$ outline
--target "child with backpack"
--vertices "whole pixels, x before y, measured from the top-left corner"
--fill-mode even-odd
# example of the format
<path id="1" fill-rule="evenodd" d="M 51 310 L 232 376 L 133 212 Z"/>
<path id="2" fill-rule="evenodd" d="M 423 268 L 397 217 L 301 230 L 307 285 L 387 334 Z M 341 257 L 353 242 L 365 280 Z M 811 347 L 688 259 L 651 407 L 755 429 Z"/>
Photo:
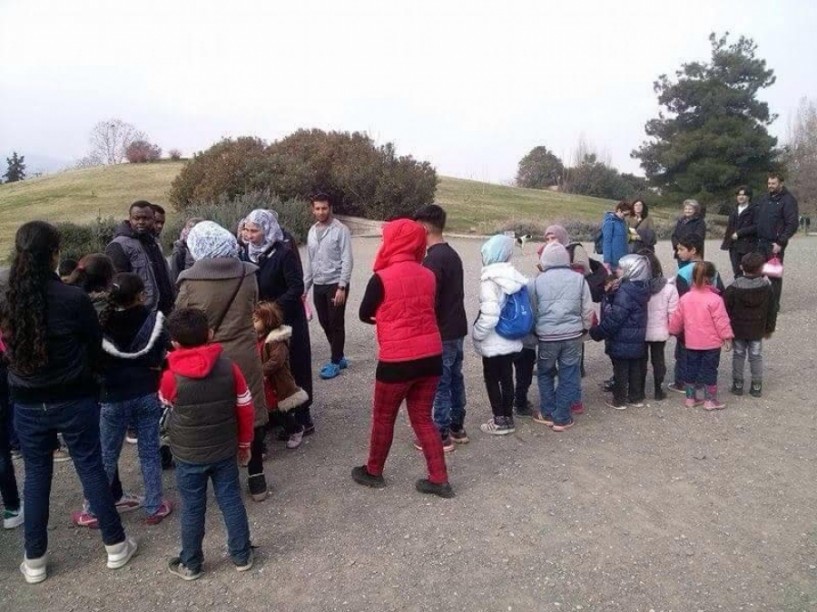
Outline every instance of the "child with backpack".
<path id="1" fill-rule="evenodd" d="M 734 336 L 723 300 L 713 287 L 717 273 L 714 264 L 704 261 L 700 261 L 694 264 L 692 289 L 680 298 L 679 305 L 670 320 L 669 330 L 672 335 L 684 334 L 684 342 L 686 357 L 685 407 L 695 407 L 701 404 L 695 397 L 696 386 L 703 386 L 705 395 L 703 407 L 708 411 L 725 408 L 725 404 L 718 399 L 717 376 L 722 346 L 726 351 L 731 350 L 731 343 Z"/>
<path id="2" fill-rule="evenodd" d="M 518 293 L 527 285 L 527 279 L 513 267 L 510 261 L 513 255 L 514 239 L 504 235 L 495 235 L 483 244 L 481 251 L 483 265 L 480 280 L 480 310 L 473 327 L 472 337 L 477 354 L 482 357 L 484 379 L 493 415 L 490 420 L 480 426 L 482 432 L 493 435 L 505 435 L 515 432 L 513 413 L 514 394 L 513 373 L 513 360 L 523 347 L 521 339 L 530 329 L 517 338 L 506 338 L 498 332 L 502 310 L 511 295 Z"/>
<path id="3" fill-rule="evenodd" d="M 290 449 L 298 449 L 302 440 L 302 430 L 291 410 L 307 402 L 309 398 L 308 394 L 296 384 L 290 370 L 289 347 L 292 335 L 292 327 L 283 324 L 283 314 L 279 306 L 273 302 L 260 302 L 255 308 L 253 314 L 253 324 L 258 337 L 258 349 L 261 360 L 264 377 L 264 385 L 268 410 L 278 409 L 284 416 L 283 421 L 285 432 L 288 436 L 286 446 Z"/>
<path id="4" fill-rule="evenodd" d="M 669 338 L 669 320 L 677 308 L 679 299 L 678 292 L 674 284 L 669 282 L 663 275 L 663 269 L 654 252 L 649 249 L 643 249 L 638 253 L 649 260 L 652 274 L 649 284 L 650 294 L 648 305 L 646 340 L 647 349 L 641 367 L 642 388 L 645 388 L 649 360 L 652 362 L 654 385 L 654 398 L 659 401 L 666 399 L 666 394 L 662 387 L 666 373 L 665 352 L 666 342 Z"/>

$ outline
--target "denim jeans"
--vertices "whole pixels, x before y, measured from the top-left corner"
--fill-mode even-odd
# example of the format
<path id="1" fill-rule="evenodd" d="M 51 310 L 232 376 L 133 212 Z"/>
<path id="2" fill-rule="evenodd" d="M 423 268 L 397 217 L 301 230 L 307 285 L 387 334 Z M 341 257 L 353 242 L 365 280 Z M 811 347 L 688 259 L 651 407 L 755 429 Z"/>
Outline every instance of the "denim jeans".
<path id="1" fill-rule="evenodd" d="M 697 385 L 712 386 L 717 384 L 717 378 L 721 352 L 720 348 L 715 349 L 701 350 L 686 349 L 686 368 L 687 380 L 685 381 L 687 385 Z"/>
<path id="2" fill-rule="evenodd" d="M 561 425 L 571 422 L 570 406 L 580 395 L 580 368 L 582 348 L 582 341 L 579 337 L 571 340 L 548 342 L 539 341 L 538 364 L 538 384 L 540 396 L 540 412 L 545 418 L 552 417 L 554 422 Z M 558 385 L 554 384 L 558 371 Z"/>
<path id="3" fill-rule="evenodd" d="M 176 459 L 176 474 L 177 486 L 182 506 L 181 517 L 181 529 L 182 549 L 179 555 L 183 564 L 194 571 L 200 570 L 203 563 L 202 544 L 205 532 L 205 521 L 208 479 L 212 480 L 216 500 L 222 513 L 227 533 L 228 550 L 235 565 L 244 565 L 248 561 L 251 550 L 249 527 L 246 511 L 241 496 L 238 466 L 235 456 L 219 462 L 208 464 L 192 464 Z"/>
<path id="4" fill-rule="evenodd" d="M 157 394 L 154 393 L 129 400 L 101 404 L 100 426 L 103 462 L 109 482 L 113 482 L 116 475 L 118 462 L 128 427 L 134 423 L 137 432 L 139 460 L 145 487 L 144 510 L 149 517 L 158 510 L 162 500 L 162 475 L 159 445 L 159 426 L 162 410 Z"/>
<path id="5" fill-rule="evenodd" d="M 762 350 L 762 340 L 743 340 L 735 338 L 733 342 L 733 380 L 739 382 L 743 382 L 745 362 L 748 352 L 748 357 L 752 382 L 762 382 L 763 369 Z"/>
<path id="6" fill-rule="evenodd" d="M 26 556 L 31 559 L 42 557 L 47 550 L 48 540 L 49 499 L 53 474 L 53 443 L 57 433 L 61 433 L 71 455 L 74 467 L 80 479 L 85 497 L 89 501 L 91 509 L 98 519 L 103 541 L 107 545 L 121 543 L 126 537 L 111 494 L 102 459 L 99 424 L 99 408 L 95 398 L 87 397 L 67 401 L 31 404 L 15 404 L 15 427 L 18 435 L 25 464 L 24 502 L 25 506 L 25 544 Z"/>
<path id="7" fill-rule="evenodd" d="M 19 510 L 20 506 L 20 500 L 11 453 L 9 430 L 10 419 L 8 417 L 10 410 L 6 398 L 0 396 L 0 495 L 4 508 L 8 510 Z"/>
<path id="8" fill-rule="evenodd" d="M 457 431 L 462 430 L 464 425 L 466 399 L 464 381 L 462 372 L 463 358 L 463 339 L 443 341 L 443 368 L 434 399 L 433 408 L 433 418 L 436 426 L 443 436 L 447 435 L 452 429 Z"/>

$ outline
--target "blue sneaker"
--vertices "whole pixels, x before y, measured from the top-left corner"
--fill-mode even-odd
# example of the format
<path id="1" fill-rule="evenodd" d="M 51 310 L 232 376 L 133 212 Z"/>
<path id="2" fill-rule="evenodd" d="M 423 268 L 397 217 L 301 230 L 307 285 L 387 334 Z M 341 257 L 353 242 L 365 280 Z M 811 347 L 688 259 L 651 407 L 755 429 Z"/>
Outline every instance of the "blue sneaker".
<path id="1" fill-rule="evenodd" d="M 336 364 L 330 362 L 323 366 L 320 371 L 320 377 L 323 379 L 331 379 L 338 376 L 341 371 L 340 365 Z"/>
<path id="2" fill-rule="evenodd" d="M 346 356 L 342 357 L 338 364 L 338 365 L 341 370 L 349 368 L 348 367 L 348 361 L 346 357 L 344 357 Z"/>

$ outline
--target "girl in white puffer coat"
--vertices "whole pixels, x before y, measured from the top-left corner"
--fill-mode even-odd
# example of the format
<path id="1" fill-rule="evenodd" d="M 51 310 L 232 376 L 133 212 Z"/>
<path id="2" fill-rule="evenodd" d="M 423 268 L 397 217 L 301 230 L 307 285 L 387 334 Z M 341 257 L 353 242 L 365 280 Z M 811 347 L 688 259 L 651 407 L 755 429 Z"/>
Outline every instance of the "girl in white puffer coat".
<path id="1" fill-rule="evenodd" d="M 502 337 L 496 331 L 502 309 L 508 296 L 518 291 L 527 284 L 527 278 L 516 270 L 510 262 L 514 247 L 514 239 L 508 236 L 496 235 L 487 240 L 481 250 L 483 264 L 480 281 L 480 312 L 474 324 L 472 337 L 476 351 L 482 358 L 485 383 L 493 415 L 491 419 L 480 427 L 482 432 L 494 435 L 506 435 L 515 432 L 513 417 L 514 390 L 513 375 L 513 359 L 523 348 L 522 340 L 514 340 Z"/>
<path id="2" fill-rule="evenodd" d="M 677 289 L 673 283 L 664 278 L 661 265 L 654 253 L 646 249 L 638 252 L 650 260 L 652 272 L 652 278 L 650 284 L 651 295 L 648 305 L 648 314 L 646 338 L 647 350 L 643 360 L 641 372 L 643 381 L 642 388 L 646 381 L 648 360 L 652 361 L 654 384 L 655 400 L 665 400 L 666 394 L 662 386 L 666 374 L 665 353 L 665 344 L 669 337 L 669 319 L 678 307 L 679 297 Z"/>

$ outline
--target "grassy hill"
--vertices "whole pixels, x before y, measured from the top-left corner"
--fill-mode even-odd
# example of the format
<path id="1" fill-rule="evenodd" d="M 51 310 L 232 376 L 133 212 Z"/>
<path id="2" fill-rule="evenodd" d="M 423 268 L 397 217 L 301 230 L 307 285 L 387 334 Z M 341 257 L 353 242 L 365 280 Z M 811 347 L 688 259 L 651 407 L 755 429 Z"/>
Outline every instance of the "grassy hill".
<path id="1" fill-rule="evenodd" d="M 98 215 L 119 217 L 124 215 L 128 204 L 136 199 L 144 199 L 165 205 L 170 184 L 185 162 L 168 162 L 154 164 L 124 165 L 72 170 L 15 183 L 0 185 L 0 253 L 8 253 L 15 230 L 21 223 L 35 219 L 84 223 L 94 220 Z M 539 190 L 517 188 L 441 176 L 436 199 L 449 212 L 449 231 L 490 233 L 505 225 L 530 223 L 540 225 L 557 220 L 598 221 L 604 211 L 611 207 L 610 201 L 600 199 Z M 175 215 L 168 206 L 169 216 Z"/>

